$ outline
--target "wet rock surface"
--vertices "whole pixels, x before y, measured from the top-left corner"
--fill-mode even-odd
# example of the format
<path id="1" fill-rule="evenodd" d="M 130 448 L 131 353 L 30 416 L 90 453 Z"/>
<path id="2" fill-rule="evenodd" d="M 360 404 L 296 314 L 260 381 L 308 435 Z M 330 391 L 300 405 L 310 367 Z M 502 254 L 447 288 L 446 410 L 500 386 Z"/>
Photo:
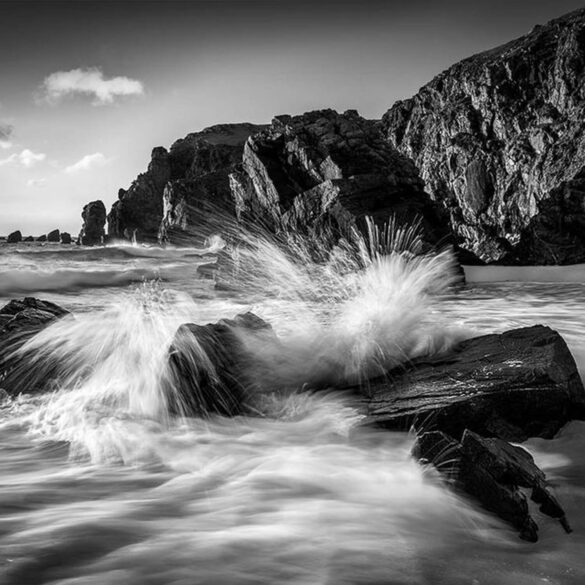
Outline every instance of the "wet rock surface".
<path id="1" fill-rule="evenodd" d="M 6 239 L 7 244 L 8 243 L 18 243 L 22 241 L 22 235 L 20 231 L 16 230 L 8 235 Z"/>
<path id="2" fill-rule="evenodd" d="M 69 314 L 67 310 L 49 301 L 41 300 L 31 297 L 26 297 L 20 300 L 13 300 L 0 309 L 0 387 L 10 394 L 15 395 L 21 392 L 31 392 L 43 390 L 44 386 L 39 384 L 39 378 L 45 378 L 45 382 L 49 382 L 50 368 L 41 373 L 26 362 L 26 356 L 14 356 L 13 353 L 19 349 L 29 339 L 55 320 Z"/>
<path id="3" fill-rule="evenodd" d="M 431 196 L 440 204 L 461 246 L 468 254 L 467 261 L 508 264 L 571 264 L 585 261 L 585 136 L 584 130 L 585 110 L 585 10 L 580 10 L 541 26 L 535 27 L 529 34 L 505 45 L 463 60 L 437 76 L 412 98 L 396 103 L 383 117 L 382 126 L 390 143 L 414 161 Z"/>

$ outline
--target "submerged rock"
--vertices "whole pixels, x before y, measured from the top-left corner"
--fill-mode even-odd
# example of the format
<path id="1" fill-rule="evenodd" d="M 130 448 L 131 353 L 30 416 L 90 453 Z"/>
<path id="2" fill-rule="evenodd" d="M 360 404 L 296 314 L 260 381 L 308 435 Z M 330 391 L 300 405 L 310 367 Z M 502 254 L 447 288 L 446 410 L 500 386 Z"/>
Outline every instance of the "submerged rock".
<path id="1" fill-rule="evenodd" d="M 412 98 L 396 103 L 383 117 L 382 125 L 390 143 L 416 164 L 429 192 L 446 213 L 459 244 L 469 255 L 468 261 L 509 264 L 571 264 L 585 261 L 585 131 L 585 92 L 585 10 L 580 10 L 535 28 L 529 34 L 495 49 L 470 57 L 453 66 L 426 85 Z"/>
<path id="2" fill-rule="evenodd" d="M 13 395 L 23 392 L 32 392 L 44 389 L 44 384 L 49 382 L 51 368 L 46 363 L 44 371 L 40 372 L 27 362 L 26 356 L 17 356 L 11 355 L 17 350 L 29 339 L 53 321 L 68 314 L 67 310 L 51 302 L 30 297 L 26 297 L 21 300 L 13 300 L 0 309 L 0 386 Z"/>
<path id="3" fill-rule="evenodd" d="M 87 246 L 91 246 L 103 244 L 105 235 L 104 227 L 106 220 L 106 211 L 105 206 L 101 200 L 97 200 L 91 202 L 84 206 L 82 214 L 83 224 L 81 231 L 78 238 L 78 243 Z"/>
<path id="4" fill-rule="evenodd" d="M 22 235 L 20 231 L 16 230 L 8 235 L 6 239 L 7 244 L 8 243 L 18 243 L 22 241 Z"/>

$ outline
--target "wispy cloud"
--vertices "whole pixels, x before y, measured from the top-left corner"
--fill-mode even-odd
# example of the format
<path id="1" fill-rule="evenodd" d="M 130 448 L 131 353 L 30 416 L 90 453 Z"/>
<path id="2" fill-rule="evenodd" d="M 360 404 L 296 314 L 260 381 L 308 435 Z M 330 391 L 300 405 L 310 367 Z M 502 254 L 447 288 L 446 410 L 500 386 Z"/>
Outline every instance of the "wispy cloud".
<path id="1" fill-rule="evenodd" d="M 28 168 L 33 166 L 37 163 L 42 161 L 46 159 L 46 154 L 42 153 L 36 153 L 28 149 L 25 149 L 19 153 L 15 153 L 6 158 L 7 159 L 0 160 L 0 166 L 10 164 L 17 164 Z"/>
<path id="2" fill-rule="evenodd" d="M 55 103 L 66 97 L 77 95 L 92 97 L 94 105 L 104 105 L 113 103 L 116 98 L 126 96 L 138 96 L 144 93 L 143 82 L 123 76 L 105 78 L 103 72 L 98 68 L 79 68 L 68 71 L 58 71 L 46 77 L 41 87 L 42 92 L 46 101 Z"/>
<path id="3" fill-rule="evenodd" d="M 45 178 L 40 178 L 36 179 L 29 179 L 25 184 L 29 187 L 33 187 L 37 188 L 44 187 L 47 183 L 47 179 Z"/>
<path id="4" fill-rule="evenodd" d="M 5 123 L 0 122 L 0 148 L 7 149 L 12 147 L 11 139 L 13 132 L 13 126 Z"/>
<path id="5" fill-rule="evenodd" d="M 75 163 L 65 168 L 64 172 L 71 174 L 83 171 L 86 171 L 94 168 L 101 167 L 108 163 L 110 161 L 103 154 L 98 152 L 99 153 L 89 154 L 85 156 L 81 159 Z"/>

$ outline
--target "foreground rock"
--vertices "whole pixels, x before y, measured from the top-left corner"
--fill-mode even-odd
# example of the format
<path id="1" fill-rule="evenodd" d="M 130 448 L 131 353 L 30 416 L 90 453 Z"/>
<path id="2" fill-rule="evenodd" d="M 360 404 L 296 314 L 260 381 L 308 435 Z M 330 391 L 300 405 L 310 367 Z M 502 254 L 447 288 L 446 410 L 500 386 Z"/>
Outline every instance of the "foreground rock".
<path id="1" fill-rule="evenodd" d="M 84 206 L 82 213 L 83 225 L 78 238 L 78 244 L 89 246 L 99 245 L 104 243 L 105 234 L 106 210 L 102 200 L 97 200 L 91 202 Z"/>
<path id="2" fill-rule="evenodd" d="M 18 230 L 11 233 L 7 236 L 6 242 L 9 243 L 18 243 L 22 241 L 22 236 L 21 232 Z"/>
<path id="3" fill-rule="evenodd" d="M 547 485 L 545 475 L 535 464 L 531 455 L 524 449 L 497 438 L 485 438 L 466 429 L 460 442 L 439 431 L 434 431 L 421 434 L 418 438 L 412 453 L 419 460 L 433 464 L 456 487 L 475 497 L 489 510 L 497 514 L 518 530 L 521 538 L 533 542 L 538 541 L 538 527 L 532 516 L 526 497 L 520 488 L 531 488 L 531 500 L 538 504 L 541 512 L 559 520 L 566 532 L 572 532 L 563 509 Z"/>
<path id="4" fill-rule="evenodd" d="M 60 236 L 60 240 L 62 244 L 70 244 L 72 243 L 72 239 L 71 235 L 67 232 L 61 232 Z"/>
<path id="5" fill-rule="evenodd" d="M 574 359 L 562 337 L 550 328 L 543 326 L 534 326 L 506 332 L 500 335 L 492 334 L 464 341 L 450 354 L 432 361 L 418 361 L 406 368 L 390 372 L 388 380 L 368 383 L 369 393 L 367 423 L 395 430 L 407 430 L 413 425 L 417 431 L 440 430 L 457 439 L 468 429 L 487 437 L 496 437 L 513 441 L 522 441 L 530 437 L 551 438 L 570 420 L 585 419 L 585 392 Z"/>
<path id="6" fill-rule="evenodd" d="M 238 315 L 232 320 L 224 319 L 214 324 L 198 325 L 190 323 L 182 325 L 177 331 L 169 351 L 170 383 L 172 390 L 168 394 L 171 399 L 171 407 L 175 412 L 205 416 L 216 414 L 231 416 L 247 412 L 255 394 L 260 390 L 258 386 L 263 377 L 262 370 L 265 365 L 249 351 L 250 344 L 255 344 L 258 350 L 263 343 L 274 344 L 278 341 L 270 325 L 252 313 Z"/>
<path id="7" fill-rule="evenodd" d="M 21 392 L 32 392 L 42 390 L 44 386 L 42 382 L 49 382 L 50 368 L 42 372 L 33 368 L 21 357 L 16 357 L 11 354 L 17 350 L 30 338 L 56 319 L 67 315 L 68 311 L 53 303 L 29 297 L 19 300 L 13 300 L 0 309 L 0 387 L 10 394 L 15 395 Z"/>
<path id="8" fill-rule="evenodd" d="M 585 10 L 580 10 L 541 26 L 535 27 L 530 34 L 497 48 L 466 59 L 437 76 L 412 98 L 395 104 L 383 118 L 383 127 L 390 143 L 412 159 L 420 171 L 428 191 L 447 213 L 460 245 L 478 261 L 511 264 L 571 264 L 585 261 L 585 209 L 582 204 L 585 193 L 585 42 Z"/>

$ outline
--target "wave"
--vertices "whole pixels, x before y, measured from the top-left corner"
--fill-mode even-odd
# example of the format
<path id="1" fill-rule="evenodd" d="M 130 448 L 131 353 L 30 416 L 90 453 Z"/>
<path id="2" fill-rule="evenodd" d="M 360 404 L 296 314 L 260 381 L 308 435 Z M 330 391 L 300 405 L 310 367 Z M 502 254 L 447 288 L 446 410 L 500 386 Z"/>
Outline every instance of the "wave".
<path id="1" fill-rule="evenodd" d="M 121 287 L 146 280 L 155 279 L 160 279 L 164 280 L 169 277 L 169 271 L 146 268 L 132 268 L 128 269 L 91 270 L 83 269 L 60 269 L 48 271 L 30 269 L 22 270 L 10 270 L 0 273 L 0 295 L 7 296 L 43 292 L 72 292 L 90 288 Z"/>

